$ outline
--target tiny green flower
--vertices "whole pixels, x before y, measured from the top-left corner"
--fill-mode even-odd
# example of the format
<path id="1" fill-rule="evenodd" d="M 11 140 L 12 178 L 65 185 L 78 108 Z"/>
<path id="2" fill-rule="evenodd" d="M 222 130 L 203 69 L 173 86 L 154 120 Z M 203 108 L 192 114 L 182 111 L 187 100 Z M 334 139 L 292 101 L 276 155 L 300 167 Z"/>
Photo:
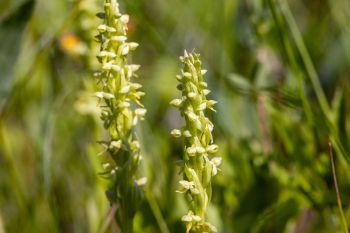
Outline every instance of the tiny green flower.
<path id="1" fill-rule="evenodd" d="M 181 131 L 179 129 L 175 129 L 171 131 L 171 135 L 172 135 L 177 138 L 180 137 L 181 137 Z"/>
<path id="2" fill-rule="evenodd" d="M 183 64 L 183 69 L 180 75 L 175 76 L 180 83 L 178 88 L 182 93 L 182 98 L 171 100 L 170 104 L 175 107 L 179 108 L 181 115 L 185 118 L 186 124 L 181 130 L 175 129 L 170 133 L 175 137 L 183 137 L 185 142 L 183 161 L 181 165 L 184 172 L 184 180 L 180 181 L 179 193 L 188 193 L 191 198 L 191 207 L 187 214 L 182 217 L 182 221 L 186 224 L 186 232 L 217 232 L 216 227 L 205 221 L 207 208 L 211 198 L 211 180 L 219 171 L 218 167 L 221 163 L 221 157 L 215 157 L 210 160 L 209 157 L 218 151 L 218 146 L 213 143 L 213 139 L 212 132 L 214 127 L 211 121 L 206 117 L 205 113 L 207 109 L 214 111 L 215 100 L 207 100 L 206 96 L 211 92 L 207 89 L 207 84 L 202 77 L 207 71 L 201 69 L 201 62 L 198 54 L 189 54 L 185 51 L 184 56 L 180 56 L 180 60 Z"/>
<path id="3" fill-rule="evenodd" d="M 182 100 L 180 99 L 175 99 L 171 101 L 170 104 L 171 105 L 175 107 L 180 107 L 180 106 L 182 102 Z"/>

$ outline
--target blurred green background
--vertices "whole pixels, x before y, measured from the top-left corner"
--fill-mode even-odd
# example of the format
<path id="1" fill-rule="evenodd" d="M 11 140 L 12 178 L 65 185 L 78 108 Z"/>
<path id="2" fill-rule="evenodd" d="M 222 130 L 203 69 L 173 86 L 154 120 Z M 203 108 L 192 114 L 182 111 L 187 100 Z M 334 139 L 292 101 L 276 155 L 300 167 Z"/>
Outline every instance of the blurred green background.
<path id="1" fill-rule="evenodd" d="M 180 177 L 175 162 L 181 158 L 182 144 L 169 135 L 170 130 L 183 124 L 177 111 L 169 106 L 169 101 L 181 94 L 176 89 L 176 76 L 180 67 L 178 60 L 184 49 L 201 53 L 212 98 L 218 100 L 217 113 L 211 114 L 215 127 L 215 140 L 220 147 L 219 156 L 223 157 L 221 173 L 214 178 L 213 198 L 208 217 L 220 232 L 235 233 L 305 233 L 326 233 L 345 232 L 344 221 L 350 224 L 350 23 L 350 2 L 346 0 L 319 0 L 299 1 L 277 0 L 120 0 L 122 12 L 130 14 L 129 34 L 130 40 L 139 42 L 140 46 L 130 59 L 135 63 L 142 65 L 139 75 L 147 96 L 142 99 L 148 112 L 138 131 L 144 154 L 140 173 L 148 177 L 144 201 L 135 218 L 135 231 L 146 233 L 185 232 L 180 219 L 187 211 L 187 203 L 183 196 L 175 193 Z M 96 81 L 91 75 L 98 66 L 95 56 L 99 46 L 93 40 L 99 20 L 94 14 L 102 10 L 103 0 L 1 0 L 0 5 L 0 232 L 118 232 L 118 227 L 111 221 L 109 204 L 103 192 L 109 182 L 97 174 L 102 170 L 98 155 L 103 149 L 95 142 L 106 136 L 102 128 L 94 93 Z M 344 210 L 343 219 L 338 208 L 331 167 L 329 141 L 333 146 L 337 178 Z"/>

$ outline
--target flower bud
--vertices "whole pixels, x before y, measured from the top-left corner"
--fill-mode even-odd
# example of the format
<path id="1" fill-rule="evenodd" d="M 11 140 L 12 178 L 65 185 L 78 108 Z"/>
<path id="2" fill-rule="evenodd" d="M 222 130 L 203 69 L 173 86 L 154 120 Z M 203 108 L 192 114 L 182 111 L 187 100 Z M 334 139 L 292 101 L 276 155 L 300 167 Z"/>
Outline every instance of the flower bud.
<path id="1" fill-rule="evenodd" d="M 120 140 L 116 140 L 118 141 L 111 141 L 109 147 L 109 148 L 114 149 L 120 149 L 122 144 L 122 141 Z"/>
<path id="2" fill-rule="evenodd" d="M 170 104 L 171 105 L 175 107 L 180 107 L 182 103 L 182 100 L 180 99 L 175 99 L 171 101 Z"/>
<path id="3" fill-rule="evenodd" d="M 175 137 L 176 138 L 180 137 L 181 135 L 181 131 L 177 129 L 173 129 L 171 132 L 171 135 Z"/>
<path id="4" fill-rule="evenodd" d="M 113 27 L 106 27 L 106 31 L 111 33 L 116 32 L 116 29 Z"/>
<path id="5" fill-rule="evenodd" d="M 205 96 L 209 94 L 211 91 L 207 89 L 204 89 L 203 92 Z"/>
<path id="6" fill-rule="evenodd" d="M 196 152 L 196 147 L 191 146 L 193 147 L 189 147 L 186 149 L 187 153 L 191 156 L 194 156 Z"/>
<path id="7" fill-rule="evenodd" d="M 122 94 L 128 93 L 130 91 L 130 87 L 131 86 L 127 85 L 123 87 L 122 87 L 119 92 Z"/>
<path id="8" fill-rule="evenodd" d="M 107 27 L 107 26 L 108 25 L 102 24 L 98 26 L 97 29 L 98 31 L 102 33 L 106 31 Z"/>
<path id="9" fill-rule="evenodd" d="M 202 111 L 206 109 L 206 103 L 205 102 L 201 104 L 200 105 L 197 110 Z"/>
<path id="10" fill-rule="evenodd" d="M 192 98 L 196 97 L 196 93 L 192 92 L 189 92 L 188 95 L 189 98 L 194 99 Z"/>
<path id="11" fill-rule="evenodd" d="M 186 113 L 186 114 L 191 121 L 196 121 L 198 118 L 198 116 L 194 113 L 190 111 Z"/>
<path id="12" fill-rule="evenodd" d="M 179 180 L 179 183 L 183 188 L 188 190 L 194 187 L 195 183 L 194 185 L 194 182 L 185 180 L 181 180 L 180 182 Z"/>
<path id="13" fill-rule="evenodd" d="M 147 111 L 146 109 L 142 108 L 137 108 L 135 111 L 135 115 L 142 118 L 143 117 L 144 117 Z"/>
<path id="14" fill-rule="evenodd" d="M 120 51 L 121 55 L 127 55 L 129 52 L 129 47 L 126 45 L 120 47 Z"/>
<path id="15" fill-rule="evenodd" d="M 210 161 L 214 164 L 212 165 L 219 166 L 220 166 L 222 161 L 222 158 L 220 157 L 215 157 Z"/>
<path id="16" fill-rule="evenodd" d="M 201 83 L 200 81 L 200 86 L 204 88 L 206 88 L 208 86 L 206 82 L 202 81 Z"/>
<path id="17" fill-rule="evenodd" d="M 121 102 L 118 106 L 121 108 L 126 108 L 130 107 L 130 103 L 125 101 Z"/>
<path id="18" fill-rule="evenodd" d="M 135 90 L 136 90 L 142 87 L 142 85 L 138 83 L 130 83 L 131 88 Z"/>
<path id="19" fill-rule="evenodd" d="M 183 133 L 184 137 L 192 137 L 192 136 L 189 130 L 185 130 Z"/>
<path id="20" fill-rule="evenodd" d="M 184 215 L 181 219 L 182 221 L 187 222 L 191 222 L 192 220 L 192 216 L 186 215 Z"/>
<path id="21" fill-rule="evenodd" d="M 136 181 L 137 185 L 140 186 L 144 186 L 147 182 L 148 178 L 147 180 L 147 177 L 143 177 L 137 180 Z"/>
<path id="22" fill-rule="evenodd" d="M 196 152 L 200 154 L 202 154 L 206 152 L 206 150 L 202 147 L 198 147 L 200 146 L 196 147 Z"/>
<path id="23" fill-rule="evenodd" d="M 115 98 L 113 94 L 104 92 L 95 92 L 95 96 L 99 98 L 110 99 Z"/>
<path id="24" fill-rule="evenodd" d="M 125 24 L 127 24 L 129 21 L 129 15 L 125 14 L 124 14 L 120 17 L 120 21 Z"/>
<path id="25" fill-rule="evenodd" d="M 184 72 L 183 75 L 183 77 L 190 78 L 192 77 L 191 73 L 187 72 Z"/>
<path id="26" fill-rule="evenodd" d="M 140 67 L 140 65 L 132 64 L 130 65 L 126 65 L 127 69 L 131 71 L 132 72 L 136 72 Z"/>
<path id="27" fill-rule="evenodd" d="M 138 43 L 134 42 L 129 42 L 128 45 L 129 49 L 132 51 L 136 49 L 139 45 Z"/>

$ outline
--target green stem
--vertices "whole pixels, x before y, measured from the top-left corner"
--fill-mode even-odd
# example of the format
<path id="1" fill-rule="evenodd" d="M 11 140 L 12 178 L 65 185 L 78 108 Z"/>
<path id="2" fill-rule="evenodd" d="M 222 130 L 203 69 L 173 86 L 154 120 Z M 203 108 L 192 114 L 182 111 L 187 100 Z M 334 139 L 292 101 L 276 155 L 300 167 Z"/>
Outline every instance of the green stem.
<path id="1" fill-rule="evenodd" d="M 156 220 L 160 229 L 161 233 L 170 233 L 170 232 L 165 221 L 163 217 L 160 209 L 155 199 L 151 194 L 153 192 L 145 192 L 146 197 Z"/>
<path id="2" fill-rule="evenodd" d="M 333 154 L 332 145 L 333 144 L 329 143 L 329 147 L 330 153 L 331 162 L 332 174 L 335 188 L 337 199 L 338 208 L 340 213 L 340 218 L 341 218 L 344 230 L 345 233 L 349 233 L 346 219 L 344 213 L 342 205 L 342 203 L 339 189 L 337 179 L 335 167 L 334 157 Z"/>
<path id="3" fill-rule="evenodd" d="M 121 212 L 116 214 L 117 221 L 122 233 L 133 233 L 133 218 L 130 218 L 128 215 L 128 204 L 126 200 L 125 199 L 119 201 L 120 205 L 120 207 L 117 211 L 117 212 L 119 211 Z"/>
<path id="4" fill-rule="evenodd" d="M 120 224 L 121 230 L 121 232 L 126 233 L 133 233 L 133 222 L 128 220 Z"/>

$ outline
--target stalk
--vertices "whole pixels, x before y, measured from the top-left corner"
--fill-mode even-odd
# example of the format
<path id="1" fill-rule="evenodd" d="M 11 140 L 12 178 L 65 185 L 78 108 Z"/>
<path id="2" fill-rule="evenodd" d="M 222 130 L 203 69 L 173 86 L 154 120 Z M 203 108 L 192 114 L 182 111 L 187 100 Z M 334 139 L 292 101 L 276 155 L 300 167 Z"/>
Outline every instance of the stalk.
<path id="1" fill-rule="evenodd" d="M 139 120 L 144 118 L 146 112 L 139 100 L 145 93 L 140 91 L 141 85 L 131 81 L 132 77 L 136 77 L 135 72 L 139 69 L 139 65 L 129 64 L 127 60 L 129 52 L 135 50 L 138 44 L 134 42 L 127 42 L 127 24 L 130 16 L 119 13 L 119 6 L 116 0 L 105 0 L 104 5 L 104 12 L 96 14 L 99 18 L 103 19 L 103 23 L 98 26 L 99 35 L 96 37 L 100 45 L 100 51 L 97 57 L 101 65 L 99 72 L 95 73 L 98 80 L 99 91 L 94 94 L 100 99 L 101 117 L 104 127 L 108 132 L 109 136 L 108 140 L 99 142 L 105 147 L 105 161 L 102 165 L 104 170 L 103 174 L 112 180 L 110 187 L 106 193 L 111 205 L 117 205 L 117 209 L 115 217 L 123 233 L 129 233 L 133 232 L 133 218 L 137 210 L 138 205 L 142 199 L 142 194 L 140 186 L 146 182 L 145 178 L 137 180 L 136 176 L 138 165 L 141 159 L 140 145 L 135 135 L 135 127 Z"/>
<path id="2" fill-rule="evenodd" d="M 179 58 L 183 64 L 183 68 L 181 75 L 177 75 L 177 78 L 180 83 L 178 87 L 182 92 L 182 98 L 171 101 L 170 104 L 179 109 L 187 124 L 181 129 L 175 129 L 170 133 L 176 137 L 183 137 L 185 145 L 182 166 L 184 180 L 179 181 L 180 189 L 176 192 L 188 194 L 191 200 L 191 204 L 190 209 L 187 214 L 182 217 L 182 221 L 186 223 L 186 232 L 217 232 L 216 228 L 211 224 L 206 221 L 206 212 L 211 199 L 212 192 L 211 181 L 212 177 L 216 175 L 221 161 L 221 157 L 215 157 L 210 160 L 209 156 L 217 152 L 218 146 L 213 143 L 213 139 L 212 132 L 214 127 L 211 121 L 204 115 L 207 109 L 215 111 L 213 107 L 216 101 L 212 100 L 207 100 L 206 97 L 210 91 L 206 89 L 207 85 L 202 76 L 207 72 L 201 69 L 201 62 L 199 59 L 199 54 L 189 54 L 185 51 L 183 56 Z"/>

